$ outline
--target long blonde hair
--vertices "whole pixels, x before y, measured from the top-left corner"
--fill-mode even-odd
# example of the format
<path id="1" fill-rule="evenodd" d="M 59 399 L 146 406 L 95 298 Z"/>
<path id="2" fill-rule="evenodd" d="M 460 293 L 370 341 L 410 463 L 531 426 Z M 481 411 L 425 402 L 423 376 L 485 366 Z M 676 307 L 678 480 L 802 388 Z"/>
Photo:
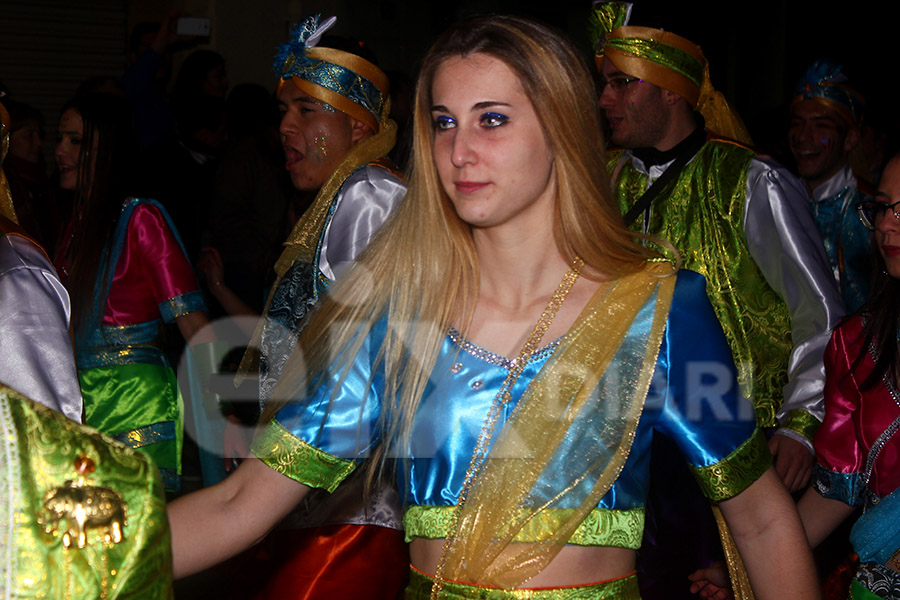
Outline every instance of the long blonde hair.
<path id="1" fill-rule="evenodd" d="M 458 23 L 438 38 L 424 59 L 415 94 L 413 162 L 408 193 L 381 232 L 313 313 L 274 393 L 276 399 L 303 399 L 309 389 L 333 377 L 337 390 L 373 327 L 386 328 L 371 373 L 383 373 L 383 390 L 380 396 L 383 440 L 403 445 L 448 330 L 453 325 L 465 332 L 479 294 L 479 264 L 470 227 L 459 218 L 441 184 L 433 158 L 432 83 L 438 69 L 448 58 L 485 54 L 501 60 L 515 72 L 531 100 L 555 157 L 558 196 L 553 227 L 557 248 L 567 261 L 582 257 L 587 277 L 618 276 L 640 269 L 652 253 L 637 243 L 623 222 L 610 191 L 595 87 L 585 60 L 566 38 L 540 23 L 512 16 L 489 16 Z M 382 443 L 372 462 L 372 474 L 384 467 L 388 444 Z"/>

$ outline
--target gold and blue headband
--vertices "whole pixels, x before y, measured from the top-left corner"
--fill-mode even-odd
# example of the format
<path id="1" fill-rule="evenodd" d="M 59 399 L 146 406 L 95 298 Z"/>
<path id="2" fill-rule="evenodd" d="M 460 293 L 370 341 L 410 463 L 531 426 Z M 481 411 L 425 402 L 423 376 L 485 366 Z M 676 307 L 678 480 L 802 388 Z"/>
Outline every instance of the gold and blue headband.
<path id="1" fill-rule="evenodd" d="M 803 100 L 811 99 L 816 101 L 839 114 L 851 127 L 859 127 L 865 107 L 865 100 L 861 95 L 846 84 L 847 77 L 842 71 L 843 65 L 827 60 L 818 60 L 811 65 L 800 79 L 795 87 L 792 105 Z"/>
<path id="2" fill-rule="evenodd" d="M 273 68 L 283 81 L 290 79 L 298 88 L 312 97 L 334 107 L 369 126 L 377 133 L 387 116 L 385 111 L 389 92 L 388 78 L 381 70 L 370 62 L 356 55 L 336 49 L 316 47 L 323 34 L 335 24 L 336 17 L 331 17 L 320 24 L 320 14 L 305 19 L 291 30 L 291 40 L 280 46 L 274 60 Z"/>

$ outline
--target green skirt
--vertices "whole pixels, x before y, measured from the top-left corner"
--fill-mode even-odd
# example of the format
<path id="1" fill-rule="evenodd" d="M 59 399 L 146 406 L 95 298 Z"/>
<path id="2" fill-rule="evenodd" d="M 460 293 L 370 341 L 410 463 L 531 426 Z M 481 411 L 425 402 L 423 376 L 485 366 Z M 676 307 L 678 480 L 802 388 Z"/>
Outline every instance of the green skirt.
<path id="1" fill-rule="evenodd" d="M 540 588 L 507 590 L 455 582 L 446 582 L 440 594 L 441 600 L 641 600 L 636 574 L 631 575 L 607 581 L 583 585 L 554 588 Z M 411 567 L 409 583 L 404 594 L 405 600 L 429 600 L 434 579 Z"/>
<path id="2" fill-rule="evenodd" d="M 91 426 L 152 458 L 158 467 L 167 490 L 176 491 L 180 488 L 181 458 L 183 442 L 184 412 L 183 402 L 174 372 L 167 366 L 144 364 L 128 364 L 78 370 L 85 407 L 85 422 Z"/>

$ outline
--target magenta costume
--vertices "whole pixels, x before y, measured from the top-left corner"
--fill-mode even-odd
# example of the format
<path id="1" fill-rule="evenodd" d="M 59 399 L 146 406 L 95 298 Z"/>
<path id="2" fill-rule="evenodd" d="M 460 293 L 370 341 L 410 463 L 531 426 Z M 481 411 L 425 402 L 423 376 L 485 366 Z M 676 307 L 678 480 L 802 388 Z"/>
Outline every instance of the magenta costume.
<path id="1" fill-rule="evenodd" d="M 881 560 L 870 560 L 870 556 L 879 554 L 868 549 L 884 543 L 866 535 L 857 535 L 870 510 L 876 506 L 887 505 L 886 499 L 900 486 L 900 436 L 895 434 L 900 426 L 900 397 L 893 381 L 887 376 L 874 387 L 860 389 L 874 369 L 877 349 L 873 347 L 864 348 L 861 336 L 864 316 L 856 315 L 841 324 L 834 332 L 825 354 L 826 381 L 825 392 L 825 417 L 815 436 L 814 442 L 818 461 L 814 473 L 813 486 L 820 495 L 866 510 L 851 535 L 854 551 L 860 556 L 861 564 L 853 586 L 861 585 L 883 598 L 900 597 L 900 575 L 887 569 Z M 896 530 L 891 524 L 898 516 L 885 517 L 880 509 L 880 523 L 867 524 L 866 528 L 872 531 L 871 527 Z M 854 370 L 854 364 L 861 352 L 864 356 Z"/>
<path id="2" fill-rule="evenodd" d="M 172 223 L 162 206 L 151 200 L 129 199 L 124 205 L 110 244 L 107 248 L 94 287 L 91 318 L 76 333 L 77 366 L 85 404 L 86 423 L 151 456 L 157 463 L 167 489 L 177 490 L 180 482 L 183 429 L 183 405 L 175 375 L 158 343 L 162 323 L 173 323 L 177 317 L 205 309 L 195 276 Z M 105 264 L 115 264 L 114 271 L 105 269 Z M 107 282 L 100 281 L 105 274 Z"/>

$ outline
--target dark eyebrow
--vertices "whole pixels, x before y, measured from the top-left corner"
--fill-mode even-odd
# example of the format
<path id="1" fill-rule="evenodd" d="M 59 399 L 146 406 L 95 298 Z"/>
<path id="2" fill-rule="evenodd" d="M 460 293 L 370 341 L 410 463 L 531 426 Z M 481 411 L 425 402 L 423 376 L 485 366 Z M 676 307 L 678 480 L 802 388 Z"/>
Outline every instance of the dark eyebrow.
<path id="1" fill-rule="evenodd" d="M 876 193 L 874 197 L 876 200 L 880 200 L 889 201 L 890 199 L 888 195 L 885 193 L 880 191 Z"/>
<path id="2" fill-rule="evenodd" d="M 495 107 L 507 107 L 512 106 L 508 103 L 495 101 L 485 101 L 474 104 L 471 110 L 480 110 Z M 430 110 L 434 112 L 450 112 L 444 105 L 434 105 Z"/>

